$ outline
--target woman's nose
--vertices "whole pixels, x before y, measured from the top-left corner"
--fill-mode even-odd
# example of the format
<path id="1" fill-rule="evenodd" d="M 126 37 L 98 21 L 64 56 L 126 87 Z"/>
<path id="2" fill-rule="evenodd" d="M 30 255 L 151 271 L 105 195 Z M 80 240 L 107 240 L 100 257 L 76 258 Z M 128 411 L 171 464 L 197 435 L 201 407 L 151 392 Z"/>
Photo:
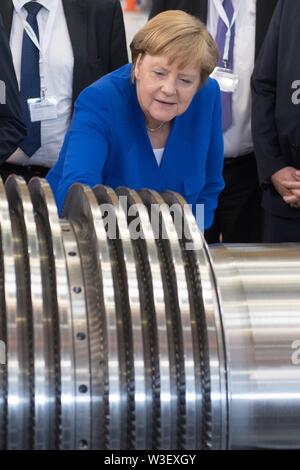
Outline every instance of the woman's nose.
<path id="1" fill-rule="evenodd" d="M 162 91 L 167 95 L 172 95 L 176 94 L 176 87 L 175 80 L 171 78 L 167 78 L 162 85 Z"/>

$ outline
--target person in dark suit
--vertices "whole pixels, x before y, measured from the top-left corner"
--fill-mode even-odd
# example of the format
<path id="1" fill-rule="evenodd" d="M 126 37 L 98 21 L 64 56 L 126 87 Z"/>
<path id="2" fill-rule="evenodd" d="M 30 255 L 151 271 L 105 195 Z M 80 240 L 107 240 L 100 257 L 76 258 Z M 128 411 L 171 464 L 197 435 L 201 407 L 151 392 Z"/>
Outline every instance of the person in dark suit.
<path id="1" fill-rule="evenodd" d="M 66 132 L 69 125 L 75 100 L 83 89 L 101 77 L 128 62 L 125 32 L 122 11 L 119 0 L 1 0 L 0 8 L 6 33 L 9 39 L 16 73 L 20 90 L 22 111 L 29 133 L 16 152 L 0 170 L 3 179 L 12 172 L 21 175 L 27 180 L 34 176 L 45 176 L 56 161 Z M 41 121 L 35 123 L 28 107 L 28 99 L 39 98 L 45 90 L 45 98 L 56 103 L 49 114 L 44 115 Z M 52 16 L 54 20 L 49 34 L 50 38 L 43 62 L 44 84 L 42 82 L 39 60 L 43 55 L 24 29 L 24 19 L 29 24 L 41 46 L 45 42 Z"/>
<path id="2" fill-rule="evenodd" d="M 26 134 L 26 128 L 21 119 L 21 112 L 18 89 L 8 42 L 4 31 L 1 16 L 0 18 L 0 102 L 0 164 L 4 161 L 15 151 L 18 146 L 19 142 L 23 139 Z"/>
<path id="3" fill-rule="evenodd" d="M 275 11 L 264 45 L 255 67 L 252 79 L 253 100 L 252 129 L 260 180 L 263 187 L 263 196 L 262 203 L 265 213 L 264 242 L 300 242 L 300 110 L 299 90 L 300 84 L 300 65 L 299 54 L 300 30 L 298 26 L 300 18 L 300 3 L 290 0 L 280 0 Z"/>
<path id="4" fill-rule="evenodd" d="M 262 238 L 261 190 L 259 184 L 251 134 L 251 102 L 250 79 L 256 58 L 262 45 L 269 23 L 278 0 L 231 0 L 233 11 L 237 10 L 237 16 L 234 24 L 235 34 L 232 38 L 233 56 L 233 72 L 239 76 L 238 88 L 232 93 L 232 118 L 227 126 L 223 123 L 224 149 L 224 167 L 223 174 L 225 182 L 225 189 L 220 195 L 213 225 L 205 234 L 206 240 L 210 243 L 215 243 L 220 241 L 232 243 L 260 242 Z M 217 7 L 218 2 L 203 0 L 153 0 L 150 18 L 164 10 L 181 9 L 201 19 L 207 26 L 214 38 L 218 41 L 219 24 L 222 20 Z M 218 42 L 221 61 L 219 67 L 223 67 L 223 50 Z M 223 118 L 226 113 L 224 100 L 223 102 Z M 225 9 L 229 2 L 224 0 L 223 5 Z"/>

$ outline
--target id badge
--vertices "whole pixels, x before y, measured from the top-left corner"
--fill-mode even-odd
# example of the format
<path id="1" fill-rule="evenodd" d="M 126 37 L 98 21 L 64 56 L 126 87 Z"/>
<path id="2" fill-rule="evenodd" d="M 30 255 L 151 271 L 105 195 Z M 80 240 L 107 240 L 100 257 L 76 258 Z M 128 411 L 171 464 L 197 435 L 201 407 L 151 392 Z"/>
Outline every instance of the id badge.
<path id="1" fill-rule="evenodd" d="M 58 115 L 57 109 L 57 105 L 58 101 L 55 97 L 48 97 L 43 99 L 37 98 L 33 98 L 27 100 L 30 113 L 31 122 L 43 121 L 47 120 L 56 119 Z"/>
<path id="2" fill-rule="evenodd" d="M 215 79 L 218 83 L 222 92 L 229 92 L 233 93 L 236 89 L 238 85 L 239 80 L 237 75 L 235 74 L 234 74 L 232 70 L 219 67 L 216 67 L 213 72 L 212 71 L 211 77 Z"/>

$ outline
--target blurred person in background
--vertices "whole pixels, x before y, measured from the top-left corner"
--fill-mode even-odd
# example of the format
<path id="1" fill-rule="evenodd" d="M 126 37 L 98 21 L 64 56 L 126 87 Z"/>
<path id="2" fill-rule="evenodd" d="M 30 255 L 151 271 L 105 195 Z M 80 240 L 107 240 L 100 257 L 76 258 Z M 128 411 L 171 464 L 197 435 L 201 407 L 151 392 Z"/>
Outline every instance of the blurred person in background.
<path id="1" fill-rule="evenodd" d="M 255 67 L 252 79 L 253 99 L 252 124 L 254 144 L 260 179 L 263 189 L 263 195 L 262 204 L 265 212 L 264 235 L 264 242 L 276 243 L 283 242 L 300 242 L 300 99 L 300 61 L 298 57 L 300 40 L 300 32 L 298 20 L 300 20 L 300 3 L 290 0 L 280 0 L 275 11 L 264 45 Z"/>
<path id="2" fill-rule="evenodd" d="M 216 243 L 222 241 L 228 243 L 257 243 L 262 241 L 262 223 L 263 215 L 261 207 L 261 189 L 259 184 L 251 131 L 251 95 L 250 80 L 255 61 L 258 55 L 268 28 L 269 23 L 278 0 L 153 0 L 150 18 L 162 11 L 172 9 L 180 9 L 198 17 L 206 24 L 208 29 L 216 41 L 219 49 L 219 60 L 218 67 L 227 69 L 227 79 L 233 83 L 230 91 L 222 92 L 223 132 L 224 140 L 224 165 L 223 174 L 226 187 L 220 195 L 213 225 L 205 234 L 206 240 L 210 243 Z M 228 48 L 226 52 L 226 36 L 229 36 Z"/>
<path id="3" fill-rule="evenodd" d="M 15 153 L 1 166 L 0 174 L 4 180 L 11 172 L 23 176 L 27 181 L 33 176 L 44 177 L 56 161 L 70 122 L 74 101 L 82 90 L 100 77 L 128 62 L 122 11 L 118 0 L 0 0 L 0 8 L 7 36 L 10 42 L 15 70 L 19 85 L 23 119 L 27 127 L 27 137 L 23 140 Z"/>
<path id="4" fill-rule="evenodd" d="M 0 19 L 0 103 L 0 165 L 16 150 L 20 142 L 26 136 L 26 128 L 21 119 L 21 111 L 19 99 L 19 95 L 17 83 L 14 71 L 13 64 L 8 42 L 4 31 L 1 16 Z"/>

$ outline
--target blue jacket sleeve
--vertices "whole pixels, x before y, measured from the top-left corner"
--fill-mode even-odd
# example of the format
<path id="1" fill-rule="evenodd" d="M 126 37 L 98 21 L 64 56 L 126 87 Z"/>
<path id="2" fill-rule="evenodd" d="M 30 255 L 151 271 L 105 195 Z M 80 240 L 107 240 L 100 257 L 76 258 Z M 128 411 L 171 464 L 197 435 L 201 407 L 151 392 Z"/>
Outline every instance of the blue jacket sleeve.
<path id="1" fill-rule="evenodd" d="M 197 204 L 204 204 L 204 226 L 205 230 L 211 226 L 213 221 L 214 211 L 216 209 L 218 201 L 218 195 L 224 187 L 224 182 L 222 174 L 224 159 L 224 151 L 222 125 L 222 116 L 220 92 L 219 86 L 216 82 L 216 94 L 212 120 L 211 137 L 207 156 L 205 185 L 197 201 Z"/>
<path id="2" fill-rule="evenodd" d="M 55 196 L 59 212 L 61 212 L 65 197 L 69 189 L 73 183 L 77 182 L 91 186 L 101 183 L 102 179 L 102 170 L 107 157 L 110 139 L 110 123 L 109 108 L 105 96 L 93 87 L 89 87 L 82 92 L 76 102 L 74 114 L 70 128 L 66 137 L 57 163 L 47 177 Z"/>

